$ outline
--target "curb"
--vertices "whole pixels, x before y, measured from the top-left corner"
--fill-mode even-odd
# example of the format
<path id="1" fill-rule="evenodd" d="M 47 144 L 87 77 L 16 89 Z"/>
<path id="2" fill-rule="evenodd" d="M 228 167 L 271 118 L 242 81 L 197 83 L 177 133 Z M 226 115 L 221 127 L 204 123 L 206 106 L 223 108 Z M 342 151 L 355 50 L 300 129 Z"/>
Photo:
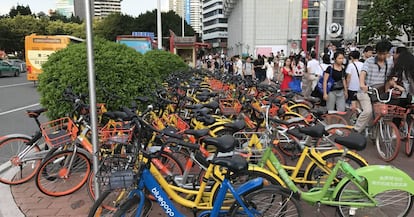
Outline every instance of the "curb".
<path id="1" fill-rule="evenodd" d="M 11 190 L 10 186 L 2 183 L 0 183 L 0 202 L 2 209 L 0 209 L 0 217 L 25 217 L 25 216 L 21 211 L 15 202 L 15 201 L 11 192 Z"/>

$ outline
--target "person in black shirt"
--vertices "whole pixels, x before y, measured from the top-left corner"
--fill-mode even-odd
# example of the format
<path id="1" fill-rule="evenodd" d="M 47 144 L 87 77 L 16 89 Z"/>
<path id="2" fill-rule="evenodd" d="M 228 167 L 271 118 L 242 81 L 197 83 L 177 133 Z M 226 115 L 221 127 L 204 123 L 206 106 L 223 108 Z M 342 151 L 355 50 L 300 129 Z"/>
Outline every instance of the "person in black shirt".
<path id="1" fill-rule="evenodd" d="M 348 93 L 346 81 L 345 79 L 346 75 L 345 71 L 343 67 L 343 63 L 345 56 L 342 51 L 338 51 L 334 53 L 334 63 L 327 68 L 324 74 L 323 87 L 323 99 L 326 100 L 326 106 L 328 110 L 334 110 L 336 104 L 336 111 L 345 111 L 345 101 L 347 98 Z M 330 90 L 327 89 L 328 87 L 327 83 L 330 78 L 332 78 L 334 82 Z"/>
<path id="2" fill-rule="evenodd" d="M 266 78 L 266 69 L 263 69 L 264 64 L 264 60 L 262 56 L 259 54 L 257 59 L 255 60 L 253 64 L 254 64 L 254 68 L 256 77 L 259 81 L 259 82 L 263 82 Z"/>

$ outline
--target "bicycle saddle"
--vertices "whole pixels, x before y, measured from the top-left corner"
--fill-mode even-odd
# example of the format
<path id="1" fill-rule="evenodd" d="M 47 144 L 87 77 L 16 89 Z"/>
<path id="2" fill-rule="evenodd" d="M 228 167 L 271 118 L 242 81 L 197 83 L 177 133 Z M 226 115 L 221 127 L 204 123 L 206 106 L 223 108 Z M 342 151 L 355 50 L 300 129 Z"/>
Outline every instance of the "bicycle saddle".
<path id="1" fill-rule="evenodd" d="M 220 152 L 224 153 L 228 152 L 233 151 L 237 144 L 237 142 L 232 135 L 225 135 L 218 138 L 208 137 L 203 140 L 203 141 L 207 146 L 211 145 L 217 148 L 217 151 Z"/>
<path id="2" fill-rule="evenodd" d="M 103 113 L 103 117 L 104 116 L 114 120 L 125 120 L 129 119 L 129 117 L 125 112 L 119 111 L 110 111 L 112 112 L 107 112 Z"/>
<path id="3" fill-rule="evenodd" d="M 362 135 L 362 134 L 354 132 L 353 131 L 350 135 L 343 137 L 339 137 L 335 138 L 335 142 L 350 149 L 358 151 L 364 150 L 367 142 L 365 136 Z"/>
<path id="4" fill-rule="evenodd" d="M 295 137 L 300 140 L 303 140 L 305 138 L 305 134 L 301 133 L 299 129 L 301 128 L 293 128 L 295 129 L 291 129 L 287 131 L 287 133 Z"/>
<path id="5" fill-rule="evenodd" d="M 225 127 L 233 129 L 234 131 L 238 131 L 244 129 L 246 125 L 244 121 L 242 120 L 238 120 L 240 121 L 236 121 L 229 123 L 225 123 L 224 125 Z"/>
<path id="6" fill-rule="evenodd" d="M 227 168 L 231 171 L 236 173 L 239 172 L 246 170 L 247 170 L 248 166 L 247 160 L 244 158 L 238 155 L 233 155 L 232 158 L 215 158 L 210 162 L 216 165 L 219 165 Z"/>
<path id="7" fill-rule="evenodd" d="M 195 136 L 196 139 L 200 139 L 198 138 L 208 135 L 209 131 L 209 129 L 202 129 L 198 130 L 188 129 L 189 130 L 185 130 L 184 133 L 185 134 L 187 134 Z"/>
<path id="8" fill-rule="evenodd" d="M 299 128 L 299 132 L 305 134 L 314 138 L 321 138 L 325 133 L 326 135 L 325 127 L 322 125 L 316 125 L 314 126 Z"/>
<path id="9" fill-rule="evenodd" d="M 45 108 L 39 108 L 41 109 L 27 110 L 26 111 L 27 115 L 31 118 L 36 118 L 42 113 L 48 110 Z"/>

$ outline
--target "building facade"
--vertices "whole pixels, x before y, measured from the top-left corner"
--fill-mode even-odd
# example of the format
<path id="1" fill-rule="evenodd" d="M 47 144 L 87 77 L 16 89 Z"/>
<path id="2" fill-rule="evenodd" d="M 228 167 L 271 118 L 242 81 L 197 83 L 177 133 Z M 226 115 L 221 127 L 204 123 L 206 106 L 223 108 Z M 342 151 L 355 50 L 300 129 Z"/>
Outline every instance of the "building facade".
<path id="1" fill-rule="evenodd" d="M 228 38 L 228 28 L 227 19 L 224 14 L 224 0 L 203 0 L 202 9 L 202 38 L 205 43 L 210 43 L 213 49 L 218 50 L 226 49 L 228 46 L 227 40 Z M 233 27 L 236 28 L 236 26 Z"/>
<path id="2" fill-rule="evenodd" d="M 297 49 L 300 43 L 301 21 L 301 2 L 290 0 L 224 0 L 224 13 L 228 20 L 228 55 L 252 55 L 263 54 L 267 56 L 271 52 L 275 53 L 282 50 L 287 54 L 292 50 Z"/>
<path id="3" fill-rule="evenodd" d="M 61 15 L 68 17 L 68 18 L 74 15 L 74 0 L 57 0 L 56 3 L 56 12 L 60 14 Z"/>
<path id="4" fill-rule="evenodd" d="M 182 17 L 184 12 L 185 21 L 190 25 L 192 26 L 196 33 L 201 33 L 202 25 L 202 6 L 201 8 L 202 3 L 201 0 L 169 0 L 169 10 L 173 11 L 178 15 Z"/>
<path id="5" fill-rule="evenodd" d="M 250 55 L 265 54 L 270 52 L 274 53 L 283 49 L 285 54 L 296 53 L 300 50 L 301 40 L 302 17 L 303 1 L 308 1 L 307 38 L 307 50 L 310 50 L 313 46 L 317 47 L 324 46 L 329 42 L 349 42 L 357 40 L 358 32 L 361 20 L 362 13 L 368 9 L 370 4 L 371 0 L 224 0 L 224 13 L 228 20 L 229 29 L 228 30 L 228 48 L 230 54 L 239 54 Z M 341 34 L 331 34 L 330 28 L 334 22 L 342 27 Z"/>
<path id="6" fill-rule="evenodd" d="M 92 6 L 93 12 L 93 16 L 98 18 L 102 18 L 106 17 L 112 13 L 121 13 L 121 1 L 123 0 L 95 0 L 90 2 L 94 5 Z M 75 16 L 79 16 L 81 19 L 85 19 L 86 15 L 85 14 L 85 0 L 74 0 L 74 8 Z"/>

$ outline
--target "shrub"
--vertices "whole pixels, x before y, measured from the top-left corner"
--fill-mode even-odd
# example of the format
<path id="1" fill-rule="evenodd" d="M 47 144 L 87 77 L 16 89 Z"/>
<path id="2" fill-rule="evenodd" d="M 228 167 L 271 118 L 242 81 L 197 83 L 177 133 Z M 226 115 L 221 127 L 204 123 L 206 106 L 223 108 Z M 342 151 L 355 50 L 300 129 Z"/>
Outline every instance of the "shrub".
<path id="1" fill-rule="evenodd" d="M 154 75 L 158 76 L 160 80 L 163 80 L 172 72 L 180 70 L 184 70 L 188 69 L 188 65 L 185 64 L 185 63 L 179 56 L 166 51 L 156 50 L 153 50 L 149 51 L 144 54 L 144 58 L 146 62 L 148 65 L 148 67 L 154 71 Z"/>
<path id="2" fill-rule="evenodd" d="M 158 76 L 154 76 L 154 66 L 149 67 L 141 54 L 126 46 L 95 37 L 94 42 L 94 56 L 96 79 L 96 84 L 97 102 L 105 102 L 110 110 L 119 108 L 120 106 L 127 105 L 138 95 L 148 95 L 161 81 Z M 42 66 L 43 72 L 39 77 L 39 84 L 38 89 L 41 96 L 41 104 L 47 108 L 49 118 L 56 118 L 61 117 L 72 111 L 71 104 L 63 101 L 63 92 L 67 86 L 71 86 L 75 93 L 88 93 L 88 77 L 87 62 L 86 43 L 70 45 L 66 48 L 56 52 L 50 56 L 47 62 Z M 107 94 L 102 91 L 104 89 L 120 97 L 119 99 L 108 100 Z"/>

